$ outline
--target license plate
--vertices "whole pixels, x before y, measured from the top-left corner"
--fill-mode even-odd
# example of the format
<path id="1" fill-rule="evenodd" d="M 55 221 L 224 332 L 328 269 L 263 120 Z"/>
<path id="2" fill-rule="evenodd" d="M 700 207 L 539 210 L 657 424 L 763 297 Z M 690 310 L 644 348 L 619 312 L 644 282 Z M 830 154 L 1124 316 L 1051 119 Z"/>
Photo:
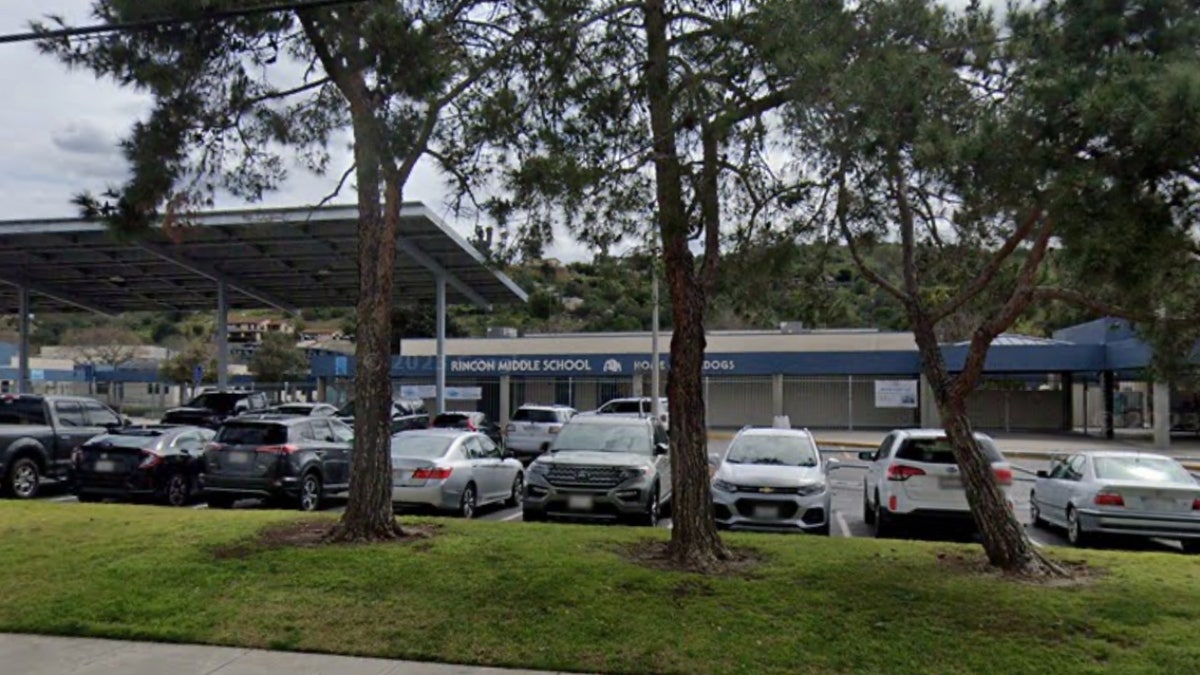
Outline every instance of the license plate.
<path id="1" fill-rule="evenodd" d="M 758 519 L 778 519 L 780 515 L 779 508 L 774 506 L 755 506 L 753 510 L 754 517 Z"/>
<path id="2" fill-rule="evenodd" d="M 941 477 L 939 480 L 939 486 L 944 489 L 960 489 L 964 486 L 960 477 Z"/>
<path id="3" fill-rule="evenodd" d="M 116 462 L 109 460 L 100 460 L 95 462 L 94 469 L 96 472 L 105 473 L 115 472 L 117 469 Z"/>
<path id="4" fill-rule="evenodd" d="M 246 464 L 250 462 L 252 457 L 250 453 L 242 452 L 232 452 L 227 455 L 227 460 L 232 464 Z"/>
<path id="5" fill-rule="evenodd" d="M 568 509 L 575 510 L 586 511 L 592 509 L 594 501 L 592 496 L 588 495 L 573 495 L 568 497 Z"/>

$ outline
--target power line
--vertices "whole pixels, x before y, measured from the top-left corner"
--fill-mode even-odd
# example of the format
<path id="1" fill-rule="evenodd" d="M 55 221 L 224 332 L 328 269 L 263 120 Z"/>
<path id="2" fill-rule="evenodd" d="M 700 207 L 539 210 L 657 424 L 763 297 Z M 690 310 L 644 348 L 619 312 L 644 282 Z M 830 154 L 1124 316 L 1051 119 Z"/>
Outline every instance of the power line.
<path id="1" fill-rule="evenodd" d="M 339 5 L 362 3 L 368 0 L 310 0 L 308 1 L 295 1 L 250 8 L 211 11 L 195 17 L 187 18 L 163 18 L 36 32 L 0 35 L 0 44 L 23 42 L 48 39 L 77 37 L 124 31 L 144 30 L 168 26 L 175 26 L 206 21 L 214 21 L 238 17 L 287 11 L 316 9 Z"/>

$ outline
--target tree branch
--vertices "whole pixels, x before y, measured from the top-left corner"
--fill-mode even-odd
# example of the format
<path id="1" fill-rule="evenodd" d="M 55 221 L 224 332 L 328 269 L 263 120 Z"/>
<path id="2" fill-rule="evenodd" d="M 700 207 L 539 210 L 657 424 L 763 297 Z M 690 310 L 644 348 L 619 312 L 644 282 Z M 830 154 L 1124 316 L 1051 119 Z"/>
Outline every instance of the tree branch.
<path id="1" fill-rule="evenodd" d="M 711 126 L 705 125 L 702 131 L 702 152 L 703 160 L 699 182 L 701 214 L 705 235 L 705 256 L 701 278 L 701 282 L 705 290 L 706 297 L 711 293 L 716 281 L 720 248 L 720 234 L 719 155 L 719 144 L 716 132 Z"/>
<path id="2" fill-rule="evenodd" d="M 909 299 L 907 295 L 872 269 L 861 256 L 854 236 L 849 226 L 847 216 L 848 204 L 847 189 L 845 183 L 844 168 L 839 167 L 837 178 L 838 190 L 835 212 L 837 224 L 843 237 L 846 241 L 847 247 L 857 267 L 862 275 L 877 286 L 907 306 Z"/>
<path id="3" fill-rule="evenodd" d="M 1007 260 L 1030 234 L 1041 215 L 1041 208 L 1034 208 L 1029 215 L 1005 241 L 981 271 L 954 297 L 931 312 L 931 318 L 935 323 L 954 313 L 981 293 L 986 289 Z"/>

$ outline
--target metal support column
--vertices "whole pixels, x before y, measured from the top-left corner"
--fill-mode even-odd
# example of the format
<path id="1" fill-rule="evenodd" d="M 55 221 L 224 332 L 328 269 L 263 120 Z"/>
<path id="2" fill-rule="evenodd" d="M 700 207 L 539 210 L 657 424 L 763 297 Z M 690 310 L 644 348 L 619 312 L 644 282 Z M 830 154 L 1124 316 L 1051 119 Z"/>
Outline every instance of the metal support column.
<path id="1" fill-rule="evenodd" d="M 854 383 L 852 375 L 847 375 L 847 388 L 848 392 L 847 399 L 847 409 L 848 417 L 847 422 L 849 431 L 854 431 L 854 409 L 853 405 Z"/>
<path id="2" fill-rule="evenodd" d="M 1069 372 L 1065 372 L 1061 374 L 1060 385 L 1060 390 L 1062 394 L 1062 422 L 1059 429 L 1068 432 L 1074 432 L 1074 403 L 1073 399 L 1074 391 L 1074 380 L 1073 373 Z"/>
<path id="3" fill-rule="evenodd" d="M 1112 440 L 1115 436 L 1114 428 L 1115 406 L 1115 392 L 1116 388 L 1115 373 L 1112 371 L 1103 371 L 1101 381 L 1104 411 L 1103 430 L 1105 438 Z"/>
<path id="4" fill-rule="evenodd" d="M 30 309 L 29 290 L 23 287 L 17 288 L 18 296 L 18 309 L 19 313 L 18 322 L 19 337 L 18 348 L 18 373 L 17 392 L 21 394 L 32 394 L 29 363 L 30 339 Z"/>
<path id="5" fill-rule="evenodd" d="M 499 407 L 498 416 L 499 422 L 502 426 L 506 426 L 511 418 L 511 380 L 509 375 L 501 375 L 499 379 Z"/>
<path id="6" fill-rule="evenodd" d="M 1168 383 L 1156 379 L 1153 383 L 1152 413 L 1154 446 L 1158 449 L 1169 449 L 1171 440 L 1170 433 L 1171 423 L 1170 387 Z"/>
<path id="7" fill-rule="evenodd" d="M 446 276 L 439 274 L 436 278 L 436 383 L 436 409 L 439 414 L 445 412 L 446 366 L 445 341 L 446 337 Z"/>
<path id="8" fill-rule="evenodd" d="M 228 331 L 228 294 L 226 284 L 222 281 L 217 281 L 218 303 L 216 321 L 217 367 L 217 380 L 218 390 L 224 393 L 228 388 L 229 354 Z"/>

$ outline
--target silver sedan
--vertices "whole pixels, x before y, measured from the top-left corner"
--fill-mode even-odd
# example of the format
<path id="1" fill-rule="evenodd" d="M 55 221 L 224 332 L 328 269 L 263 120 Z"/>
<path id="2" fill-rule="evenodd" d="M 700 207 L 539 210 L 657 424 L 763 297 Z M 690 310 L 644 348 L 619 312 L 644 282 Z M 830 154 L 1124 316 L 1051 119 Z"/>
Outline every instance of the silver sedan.
<path id="1" fill-rule="evenodd" d="M 502 502 L 509 506 L 520 506 L 523 492 L 523 465 L 501 450 L 485 434 L 455 429 L 428 429 L 399 432 L 393 436 L 391 445 L 393 505 L 397 507 L 427 507 L 453 512 L 465 518 L 473 518 L 479 507 L 493 503 Z"/>
<path id="2" fill-rule="evenodd" d="M 1038 527 L 1050 524 L 1066 528 L 1069 542 L 1079 547 L 1104 534 L 1178 539 L 1187 553 L 1200 553 L 1200 485 L 1183 466 L 1168 456 L 1132 451 L 1104 451 L 1078 454 L 1054 459 L 1050 471 L 1039 471 L 1030 499 L 1033 524 Z"/>

